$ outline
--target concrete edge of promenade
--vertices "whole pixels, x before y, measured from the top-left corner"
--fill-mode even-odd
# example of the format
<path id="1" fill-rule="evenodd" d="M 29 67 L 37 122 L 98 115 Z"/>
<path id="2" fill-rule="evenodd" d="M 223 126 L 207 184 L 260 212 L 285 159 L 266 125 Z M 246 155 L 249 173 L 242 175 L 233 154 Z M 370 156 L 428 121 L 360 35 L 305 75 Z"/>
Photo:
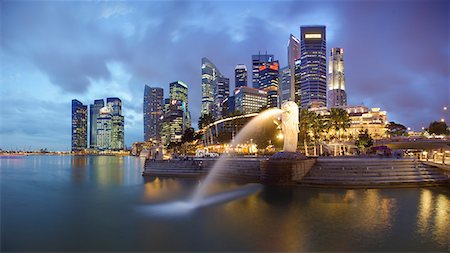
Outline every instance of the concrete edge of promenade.
<path id="1" fill-rule="evenodd" d="M 230 157 L 222 164 L 222 168 L 217 174 L 218 178 L 221 179 L 243 182 L 253 182 L 274 185 L 297 185 L 305 187 L 336 188 L 390 188 L 423 187 L 450 185 L 450 166 L 446 165 L 430 163 L 409 159 L 353 157 L 339 158 L 310 158 L 306 160 L 296 160 L 292 161 L 280 160 L 271 161 L 267 158 L 236 158 Z M 187 160 L 166 160 L 160 161 L 150 160 L 146 160 L 142 175 L 153 177 L 192 178 L 201 178 L 206 176 L 217 160 L 210 158 L 196 158 Z M 315 174 L 313 173 L 320 169 L 315 166 L 318 160 L 323 163 L 324 162 L 341 164 L 345 163 L 349 170 L 353 169 L 352 173 L 367 173 L 361 168 L 370 165 L 378 164 L 380 166 L 378 175 L 373 176 L 372 182 L 370 177 L 366 177 L 361 181 L 354 177 L 342 178 L 333 181 L 325 177 L 321 180 L 316 181 L 306 180 L 310 174 Z M 392 176 L 397 180 L 379 180 L 385 171 L 402 173 L 408 176 Z M 440 176 L 438 181 L 427 176 L 431 174 L 429 170 L 436 174 L 439 170 L 444 177 Z M 423 175 L 410 176 L 412 172 L 423 173 Z M 397 164 L 403 164 L 396 169 Z M 369 172 L 375 173 L 373 169 Z M 393 171 L 388 171 L 391 167 Z"/>

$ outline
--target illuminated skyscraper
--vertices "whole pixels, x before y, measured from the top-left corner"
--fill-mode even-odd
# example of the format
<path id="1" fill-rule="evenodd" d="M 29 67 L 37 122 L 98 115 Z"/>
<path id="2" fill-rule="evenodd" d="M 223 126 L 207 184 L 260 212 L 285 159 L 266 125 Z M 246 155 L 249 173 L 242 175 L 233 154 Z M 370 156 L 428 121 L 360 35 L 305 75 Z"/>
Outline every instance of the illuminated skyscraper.
<path id="1" fill-rule="evenodd" d="M 124 147 L 124 116 L 122 116 L 122 102 L 119 98 L 113 97 L 115 98 L 107 98 L 107 107 L 110 114 L 111 120 L 111 130 L 108 149 L 111 150 L 122 150 Z"/>
<path id="2" fill-rule="evenodd" d="M 325 107 L 327 104 L 326 88 L 327 84 L 326 79 L 326 26 L 303 26 L 300 28 L 301 32 L 301 53 L 300 58 L 301 62 L 300 69 L 301 99 L 301 105 L 303 108 L 318 107 Z"/>
<path id="3" fill-rule="evenodd" d="M 188 108 L 188 88 L 187 84 L 186 84 L 181 81 L 176 81 L 169 84 L 169 95 L 171 100 L 179 100 L 184 102 L 187 110 Z"/>
<path id="4" fill-rule="evenodd" d="M 214 87 L 214 106 L 213 110 L 215 119 L 219 119 L 223 117 L 223 108 L 222 108 L 224 100 L 229 97 L 229 79 L 225 77 L 221 76 L 216 79 L 216 81 Z"/>
<path id="5" fill-rule="evenodd" d="M 96 148 L 99 150 L 111 150 L 112 134 L 112 113 L 111 115 L 112 110 L 111 107 L 106 106 L 106 107 L 101 108 L 99 112 L 100 112 L 96 122 L 97 126 L 97 135 L 96 133 L 97 140 L 97 144 Z"/>
<path id="6" fill-rule="evenodd" d="M 243 86 L 247 86 L 247 77 L 248 75 L 246 66 L 243 64 L 237 64 L 235 68 L 235 88 L 241 87 Z"/>
<path id="7" fill-rule="evenodd" d="M 72 122 L 71 131 L 72 129 L 71 136 L 71 151 L 78 151 L 87 148 L 87 123 L 88 119 L 87 110 L 87 106 L 82 104 L 79 100 L 73 99 L 72 102 Z"/>
<path id="8" fill-rule="evenodd" d="M 269 63 L 273 61 L 274 61 L 274 55 L 268 55 L 267 53 L 263 55 L 260 54 L 256 55 L 252 55 L 252 84 L 253 88 L 259 89 L 261 85 L 260 82 L 260 72 L 259 68 L 265 63 Z"/>
<path id="9" fill-rule="evenodd" d="M 280 105 L 284 102 L 292 100 L 291 99 L 291 69 L 287 66 L 282 68 L 281 68 L 279 72 L 280 92 Z M 292 101 L 294 101 L 293 98 Z"/>
<path id="10" fill-rule="evenodd" d="M 266 91 L 268 96 L 267 101 L 267 108 L 278 107 L 278 99 L 279 77 L 279 65 L 278 61 L 270 61 L 272 62 L 262 63 L 259 69 L 259 77 L 260 89 Z"/>
<path id="11" fill-rule="evenodd" d="M 202 60 L 202 102 L 201 115 L 208 114 L 212 114 L 213 110 L 214 98 L 214 86 L 216 79 L 220 76 L 222 76 L 220 72 L 217 68 L 208 58 L 204 57 Z"/>
<path id="12" fill-rule="evenodd" d="M 148 141 L 151 139 L 156 140 L 160 140 L 161 122 L 161 118 L 163 114 L 164 98 L 164 89 L 157 87 L 150 87 L 145 85 L 144 91 L 143 108 L 143 113 L 144 135 L 144 141 Z"/>
<path id="13" fill-rule="evenodd" d="M 289 74 L 290 79 L 289 84 L 290 85 L 289 90 L 289 98 L 286 100 L 295 101 L 295 74 L 294 76 L 295 70 L 295 61 L 299 60 L 300 58 L 300 42 L 294 35 L 290 34 L 290 35 L 287 48 L 288 58 L 288 67 L 290 71 L 289 72 L 285 71 L 285 74 Z"/>
<path id="14" fill-rule="evenodd" d="M 94 104 L 90 104 L 90 110 L 89 121 L 90 127 L 89 125 L 90 130 L 89 137 L 90 135 L 89 141 L 90 145 L 88 146 L 91 148 L 96 148 L 97 138 L 97 118 L 99 117 L 100 113 L 100 109 L 104 107 L 104 100 L 102 99 L 101 99 L 94 100 Z"/>
<path id="15" fill-rule="evenodd" d="M 328 107 L 338 107 L 347 105 L 347 98 L 345 88 L 344 63 L 343 55 L 344 51 L 342 48 L 332 48 L 330 57 L 329 61 L 328 78 Z"/>
<path id="16" fill-rule="evenodd" d="M 183 132 L 186 128 L 191 127 L 191 118 L 190 113 L 188 109 L 188 85 L 180 81 L 177 81 L 175 82 L 170 83 L 169 88 L 170 86 L 169 93 L 171 103 L 174 101 L 182 101 L 183 103 L 181 104 L 183 112 Z"/>

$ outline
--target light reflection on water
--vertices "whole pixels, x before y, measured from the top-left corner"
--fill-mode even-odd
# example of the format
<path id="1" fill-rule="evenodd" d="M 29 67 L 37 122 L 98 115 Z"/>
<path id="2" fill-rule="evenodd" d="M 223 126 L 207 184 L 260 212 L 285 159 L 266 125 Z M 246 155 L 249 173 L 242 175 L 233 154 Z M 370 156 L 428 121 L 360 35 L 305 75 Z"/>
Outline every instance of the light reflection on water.
<path id="1" fill-rule="evenodd" d="M 421 191 L 417 217 L 417 232 L 420 236 L 425 237 L 430 237 L 437 243 L 443 246 L 447 245 L 448 247 L 450 244 L 449 220 L 450 212 L 450 205 L 449 198 L 443 194 L 433 194 L 430 189 L 422 189 Z"/>
<path id="2" fill-rule="evenodd" d="M 0 159 L 2 250 L 32 251 L 66 251 L 70 249 L 79 251 L 297 251 L 447 251 L 449 232 L 449 190 L 445 188 L 403 189 L 359 189 L 355 190 L 335 189 L 311 189 L 294 186 L 280 187 L 265 186 L 260 192 L 238 200 L 202 208 L 188 216 L 165 219 L 136 212 L 135 207 L 188 199 L 200 181 L 191 179 L 145 178 L 141 176 L 143 161 L 138 158 L 128 157 L 64 156 L 44 157 L 34 156 L 21 159 Z M 212 186 L 210 194 L 230 191 L 241 185 L 222 181 Z"/>

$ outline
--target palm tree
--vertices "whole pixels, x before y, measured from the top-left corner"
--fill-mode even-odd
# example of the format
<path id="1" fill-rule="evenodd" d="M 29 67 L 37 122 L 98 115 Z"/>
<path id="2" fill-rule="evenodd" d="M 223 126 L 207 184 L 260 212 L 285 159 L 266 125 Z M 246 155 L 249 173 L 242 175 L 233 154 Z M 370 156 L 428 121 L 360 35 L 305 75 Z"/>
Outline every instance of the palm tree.
<path id="1" fill-rule="evenodd" d="M 343 109 L 339 108 L 331 108 L 330 111 L 329 125 L 331 129 L 335 130 L 335 132 L 338 133 L 338 136 L 341 141 L 342 134 L 342 130 L 344 132 L 349 128 L 351 123 L 348 112 Z"/>
<path id="2" fill-rule="evenodd" d="M 317 155 L 317 146 L 321 144 L 320 143 L 322 140 L 323 133 L 324 133 L 327 127 L 326 122 L 323 116 L 319 114 L 312 112 L 309 117 L 310 121 L 310 128 L 311 132 L 314 142 L 314 155 Z M 320 147 L 320 153 L 322 150 L 321 149 Z"/>
<path id="3" fill-rule="evenodd" d="M 342 131 L 345 131 L 344 132 L 349 128 L 351 123 L 348 112 L 341 108 L 331 108 L 330 110 L 329 125 L 330 129 L 333 129 L 338 135 L 339 140 L 341 141 L 342 137 Z"/>
<path id="4" fill-rule="evenodd" d="M 309 134 L 311 127 L 311 122 L 310 117 L 311 119 L 311 113 L 306 109 L 301 109 L 300 111 L 299 128 L 300 132 L 299 130 L 300 139 L 303 140 L 305 155 L 308 156 L 308 151 L 307 142 L 309 138 Z"/>

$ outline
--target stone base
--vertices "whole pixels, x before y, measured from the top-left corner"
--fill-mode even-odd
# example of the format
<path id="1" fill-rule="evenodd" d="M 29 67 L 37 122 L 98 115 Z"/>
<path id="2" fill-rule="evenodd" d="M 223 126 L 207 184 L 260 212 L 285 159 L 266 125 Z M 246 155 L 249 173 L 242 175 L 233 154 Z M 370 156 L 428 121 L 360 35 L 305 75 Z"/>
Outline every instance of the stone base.
<path id="1" fill-rule="evenodd" d="M 267 160 L 261 161 L 260 165 L 261 175 L 261 179 L 262 183 L 269 184 L 288 184 L 293 183 L 298 180 L 304 177 L 315 163 L 315 159 L 307 159 L 303 154 L 295 152 L 278 152 Z"/>
<path id="2" fill-rule="evenodd" d="M 297 152 L 287 152 L 281 151 L 283 152 L 278 152 L 273 155 L 268 159 L 271 160 L 306 160 L 307 158 L 306 156 L 301 153 Z"/>

